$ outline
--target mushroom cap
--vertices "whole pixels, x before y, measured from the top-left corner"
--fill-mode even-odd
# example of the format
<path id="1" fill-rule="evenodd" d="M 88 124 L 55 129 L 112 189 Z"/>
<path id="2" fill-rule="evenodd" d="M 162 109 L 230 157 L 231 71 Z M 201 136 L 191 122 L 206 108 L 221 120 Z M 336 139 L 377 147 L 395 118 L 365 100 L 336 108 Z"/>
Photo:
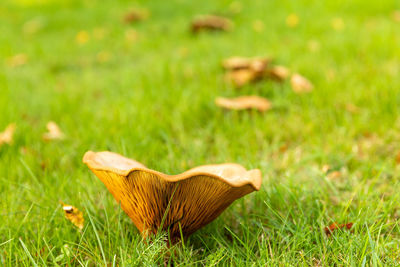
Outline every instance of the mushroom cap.
<path id="1" fill-rule="evenodd" d="M 168 230 L 172 242 L 179 240 L 182 231 L 183 236 L 188 236 L 215 219 L 235 200 L 247 194 L 260 189 L 261 183 L 261 172 L 257 169 L 248 171 L 240 165 L 232 163 L 200 166 L 177 175 L 169 175 L 149 169 L 141 163 L 112 152 L 95 152 L 89 151 L 83 156 L 83 161 L 105 185 L 142 234 L 146 236 L 150 233 L 156 233 L 160 230 Z"/>

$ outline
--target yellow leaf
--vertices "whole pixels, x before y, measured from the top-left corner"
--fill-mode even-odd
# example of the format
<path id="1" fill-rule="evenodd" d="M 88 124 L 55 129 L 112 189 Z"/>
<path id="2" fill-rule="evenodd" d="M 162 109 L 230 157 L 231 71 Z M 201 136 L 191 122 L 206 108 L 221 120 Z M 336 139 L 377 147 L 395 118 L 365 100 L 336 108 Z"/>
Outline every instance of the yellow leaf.
<path id="1" fill-rule="evenodd" d="M 334 18 L 333 20 L 332 18 L 331 24 L 332 28 L 336 31 L 340 31 L 344 29 L 345 25 L 343 19 L 341 18 Z"/>
<path id="2" fill-rule="evenodd" d="M 10 123 L 3 132 L 0 132 L 0 146 L 5 143 L 10 144 L 13 142 L 13 137 L 16 126 L 15 123 Z"/>
<path id="3" fill-rule="evenodd" d="M 48 132 L 43 134 L 42 138 L 46 141 L 55 140 L 61 140 L 65 138 L 65 137 L 64 133 L 63 133 L 55 122 L 49 121 L 46 126 L 48 130 Z"/>
<path id="4" fill-rule="evenodd" d="M 293 14 L 288 15 L 286 19 L 286 23 L 289 27 L 293 28 L 297 26 L 299 22 L 299 18 L 296 14 L 292 13 Z"/>
<path id="5" fill-rule="evenodd" d="M 267 99 L 262 97 L 256 96 L 239 96 L 241 97 L 233 98 L 228 98 L 218 97 L 215 101 L 216 105 L 226 109 L 235 110 L 256 109 L 262 112 L 271 109 L 272 105 L 270 101 Z"/>
<path id="6" fill-rule="evenodd" d="M 23 65 L 27 63 L 28 59 L 27 55 L 20 53 L 22 54 L 17 54 L 9 58 L 8 57 L 7 64 L 10 67 L 15 67 Z"/>
<path id="7" fill-rule="evenodd" d="M 77 227 L 81 230 L 83 229 L 84 225 L 84 220 L 83 213 L 80 211 L 75 207 L 71 205 L 66 204 L 61 201 L 60 202 L 64 211 L 65 217 L 70 221 Z"/>
<path id="8" fill-rule="evenodd" d="M 87 31 L 81 30 L 83 31 L 78 32 L 75 38 L 75 40 L 78 44 L 82 45 L 88 42 L 90 38 L 90 37 Z"/>
<path id="9" fill-rule="evenodd" d="M 254 22 L 253 20 L 252 28 L 253 26 L 253 30 L 260 33 L 261 31 L 262 33 L 265 27 L 264 26 L 264 24 L 262 20 L 255 20 Z"/>
<path id="10" fill-rule="evenodd" d="M 393 10 L 392 17 L 395 22 L 400 22 L 400 10 L 395 10 L 394 12 Z"/>
<path id="11" fill-rule="evenodd" d="M 291 84 L 292 88 L 295 93 L 307 93 L 312 91 L 313 89 L 313 84 L 308 80 L 304 77 L 297 73 L 296 73 L 292 75 L 291 80 Z"/>

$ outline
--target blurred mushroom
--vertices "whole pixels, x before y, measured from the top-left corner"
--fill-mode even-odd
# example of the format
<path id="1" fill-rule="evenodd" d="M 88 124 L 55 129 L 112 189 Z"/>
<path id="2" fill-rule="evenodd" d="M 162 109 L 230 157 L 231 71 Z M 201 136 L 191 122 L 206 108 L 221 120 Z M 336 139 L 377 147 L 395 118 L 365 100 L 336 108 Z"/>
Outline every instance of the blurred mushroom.
<path id="1" fill-rule="evenodd" d="M 193 21 L 191 25 L 191 29 L 193 33 L 197 33 L 203 30 L 213 30 L 226 31 L 230 30 L 233 26 L 233 25 L 232 21 L 226 18 L 218 16 L 212 15 L 204 15 L 196 17 Z"/>

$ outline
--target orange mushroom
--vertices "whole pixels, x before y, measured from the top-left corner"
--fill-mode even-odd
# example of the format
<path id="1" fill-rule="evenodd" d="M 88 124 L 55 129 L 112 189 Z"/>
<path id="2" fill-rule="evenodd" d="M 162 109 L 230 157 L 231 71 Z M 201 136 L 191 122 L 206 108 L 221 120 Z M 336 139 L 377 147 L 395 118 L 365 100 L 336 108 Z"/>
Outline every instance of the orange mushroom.
<path id="1" fill-rule="evenodd" d="M 178 175 L 169 175 L 146 168 L 143 164 L 111 152 L 93 152 L 89 151 L 83 156 L 83 161 L 105 185 L 145 238 L 149 234 L 155 234 L 160 230 L 169 232 L 171 243 L 176 243 L 182 235 L 186 237 L 215 219 L 235 200 L 260 188 L 261 184 L 261 173 L 259 169 L 247 170 L 239 164 L 230 164 L 206 165 L 197 167 Z"/>

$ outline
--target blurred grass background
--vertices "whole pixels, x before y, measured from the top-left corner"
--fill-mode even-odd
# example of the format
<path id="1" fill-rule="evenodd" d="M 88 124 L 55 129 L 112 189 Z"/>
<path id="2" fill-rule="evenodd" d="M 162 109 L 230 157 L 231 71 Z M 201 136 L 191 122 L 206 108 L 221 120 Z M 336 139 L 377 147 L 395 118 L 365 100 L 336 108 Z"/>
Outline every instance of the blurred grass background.
<path id="1" fill-rule="evenodd" d="M 264 176 L 263 189 L 234 203 L 221 217 L 191 237 L 174 255 L 175 265 L 316 265 L 399 265 L 399 168 L 396 157 L 400 150 L 399 89 L 400 79 L 400 24 L 393 16 L 393 12 L 400 9 L 400 4 L 394 1 L 264 1 L 260 0 L 244 1 L 146 1 L 2 0 L 0 9 L 0 132 L 13 121 L 17 126 L 13 144 L 0 146 L 0 261 L 2 265 L 100 265 L 104 264 L 137 265 L 162 264 L 166 254 L 163 242 L 143 243 L 137 231 L 102 184 L 81 162 L 85 150 L 111 150 L 135 159 L 154 169 L 175 174 L 198 165 L 211 163 L 236 162 L 248 168 L 260 168 Z M 313 82 L 315 89 L 311 94 L 296 95 L 287 83 L 262 82 L 236 89 L 224 81 L 220 61 L 233 55 L 250 56 L 272 56 L 276 62 L 302 74 Z M 264 114 L 253 112 L 225 112 L 214 105 L 216 96 L 235 96 L 254 93 L 269 98 L 275 108 Z M 190 34 L 190 22 L 196 14 L 223 14 L 236 24 L 231 32 Z M 59 204 L 59 199 L 85 210 L 86 227 L 80 235 L 64 217 Z M 64 141 L 47 143 L 41 139 L 47 121 L 55 121 L 68 137 Z M 150 15 L 146 21 L 129 24 L 123 22 L 123 16 L 133 8 L 147 9 Z M 352 231 L 340 231 L 328 239 L 322 229 L 334 221 L 355 223 Z M 334 179 L 320 169 L 326 164 L 342 175 Z M 288 27 L 286 21 L 291 13 L 299 18 L 298 26 Z"/>

